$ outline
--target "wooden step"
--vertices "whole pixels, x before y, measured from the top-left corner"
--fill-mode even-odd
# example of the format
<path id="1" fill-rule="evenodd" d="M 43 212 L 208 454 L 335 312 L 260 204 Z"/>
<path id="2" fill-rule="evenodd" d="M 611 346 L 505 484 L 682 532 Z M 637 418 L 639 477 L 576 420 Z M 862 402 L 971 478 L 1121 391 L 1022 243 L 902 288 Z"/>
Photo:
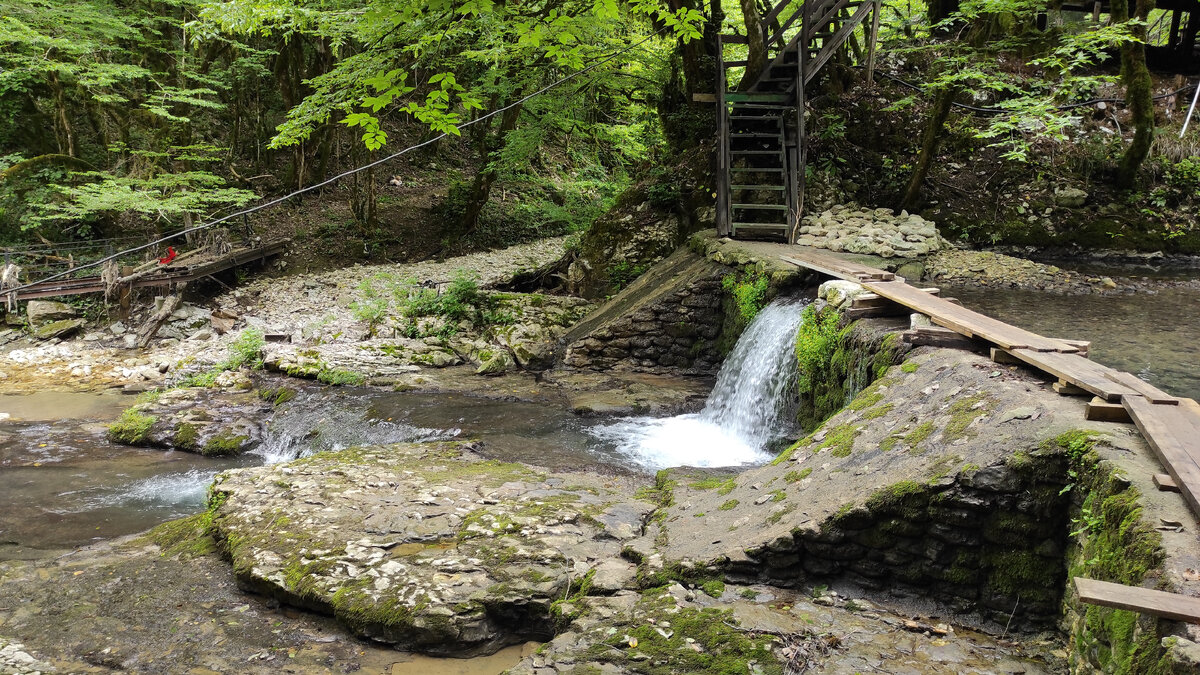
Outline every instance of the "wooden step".
<path id="1" fill-rule="evenodd" d="M 725 97 L 727 102 L 754 104 L 780 104 L 790 102 L 791 97 L 786 95 L 744 92 L 738 93 L 727 93 Z"/>
<path id="2" fill-rule="evenodd" d="M 729 135 L 731 139 L 744 138 L 761 138 L 782 139 L 782 135 L 776 132 L 769 133 L 763 132 L 733 132 Z"/>
<path id="3" fill-rule="evenodd" d="M 730 190 L 781 191 L 786 190 L 786 186 L 778 185 L 739 185 L 735 184 L 730 186 Z"/>
<path id="4" fill-rule="evenodd" d="M 762 210 L 787 211 L 790 207 L 785 204 L 733 204 L 732 209 Z"/>
<path id="5" fill-rule="evenodd" d="M 781 150 L 750 150 L 730 149 L 730 154 L 747 155 L 781 155 L 783 151 Z"/>
<path id="6" fill-rule="evenodd" d="M 785 169 L 778 167 L 762 167 L 758 168 L 752 167 L 731 167 L 728 171 L 745 173 L 750 172 L 759 172 L 782 173 Z"/>
<path id="7" fill-rule="evenodd" d="M 771 122 L 782 123 L 782 117 L 775 115 L 765 115 L 761 116 L 747 115 L 730 115 L 729 120 L 743 120 L 757 122 Z"/>
<path id="8" fill-rule="evenodd" d="M 736 221 L 733 225 L 734 230 L 743 229 L 772 230 L 786 231 L 790 226 L 786 223 L 738 223 Z"/>

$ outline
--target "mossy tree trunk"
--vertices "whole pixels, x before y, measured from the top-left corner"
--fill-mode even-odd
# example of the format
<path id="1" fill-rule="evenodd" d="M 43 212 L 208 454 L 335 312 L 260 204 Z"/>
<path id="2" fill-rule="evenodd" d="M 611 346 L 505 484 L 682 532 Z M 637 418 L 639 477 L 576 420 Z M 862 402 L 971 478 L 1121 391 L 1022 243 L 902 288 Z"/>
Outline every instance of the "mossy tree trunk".
<path id="1" fill-rule="evenodd" d="M 1121 76 L 1126 88 L 1126 100 L 1132 114 L 1134 129 L 1134 138 L 1122 156 L 1118 166 L 1115 181 L 1118 188 L 1128 189 L 1134 186 L 1138 169 L 1149 153 L 1153 142 L 1155 120 L 1151 78 L 1146 62 L 1144 42 L 1125 42 L 1121 48 Z M 1145 40 L 1145 22 L 1154 7 L 1154 0 L 1136 0 L 1136 17 L 1143 22 L 1132 28 L 1133 35 L 1141 40 Z M 1125 2 L 1113 2 L 1112 7 L 1112 21 L 1118 24 L 1129 20 L 1129 8 Z"/>
<path id="2" fill-rule="evenodd" d="M 765 41 L 763 35 L 763 25 L 761 16 L 754 0 L 740 0 L 743 13 L 748 42 L 748 55 L 745 73 L 739 85 L 739 90 L 747 90 L 766 66 L 767 56 Z"/>
<path id="3" fill-rule="evenodd" d="M 923 133 L 920 152 L 900 205 L 901 209 L 914 210 L 921 198 L 921 190 L 938 151 L 945 122 L 949 114 L 957 88 L 947 87 L 938 91 L 931 111 L 929 120 Z"/>

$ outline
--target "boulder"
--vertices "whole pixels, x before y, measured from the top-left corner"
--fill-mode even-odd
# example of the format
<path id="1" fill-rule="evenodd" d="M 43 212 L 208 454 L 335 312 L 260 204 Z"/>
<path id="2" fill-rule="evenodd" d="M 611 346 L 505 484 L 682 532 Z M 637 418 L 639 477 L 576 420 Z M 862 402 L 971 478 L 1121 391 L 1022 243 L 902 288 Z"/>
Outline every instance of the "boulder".
<path id="1" fill-rule="evenodd" d="M 68 335 L 75 332 L 85 325 L 86 321 L 83 319 L 65 319 L 46 324 L 32 331 L 33 338 L 42 339 L 51 339 Z"/>
<path id="2" fill-rule="evenodd" d="M 46 323 L 75 318 L 78 314 L 74 307 L 62 302 L 41 300 L 32 300 L 27 303 L 26 312 L 30 326 L 39 326 Z"/>
<path id="3" fill-rule="evenodd" d="M 1055 202 L 1059 207 L 1074 208 L 1083 206 L 1086 202 L 1089 196 L 1087 192 L 1081 189 L 1072 187 L 1055 189 Z"/>
<path id="4" fill-rule="evenodd" d="M 497 350 L 485 360 L 481 364 L 476 371 L 476 374 L 485 375 L 500 375 L 514 366 L 513 359 L 506 350 Z"/>

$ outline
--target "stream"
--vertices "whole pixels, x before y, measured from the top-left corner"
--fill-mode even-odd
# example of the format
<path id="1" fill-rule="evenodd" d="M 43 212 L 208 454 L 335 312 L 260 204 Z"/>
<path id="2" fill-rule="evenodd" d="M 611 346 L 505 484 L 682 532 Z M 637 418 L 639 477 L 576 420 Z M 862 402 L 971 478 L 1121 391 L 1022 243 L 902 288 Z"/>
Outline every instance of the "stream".
<path id="1" fill-rule="evenodd" d="M 215 473 L 231 468 L 266 464 L 359 445 L 461 439 L 479 440 L 478 451 L 489 458 L 532 464 L 557 471 L 586 470 L 603 473 L 651 472 L 671 466 L 719 467 L 755 464 L 770 460 L 770 445 L 791 433 L 789 406 L 796 367 L 792 347 L 803 306 L 779 300 L 761 311 L 728 358 L 705 408 L 699 413 L 660 418 L 589 419 L 575 415 L 564 406 L 541 401 L 502 400 L 461 394 L 394 392 L 358 387 L 304 387 L 296 398 L 273 412 L 264 442 L 253 451 L 235 458 L 207 458 L 191 453 L 122 446 L 108 442 L 104 426 L 135 401 L 116 392 L 87 393 L 45 392 L 0 396 L 0 559 L 29 557 L 140 531 L 199 510 Z"/>
<path id="2" fill-rule="evenodd" d="M 1132 373 L 1173 395 L 1200 399 L 1200 359 L 1197 355 L 1195 340 L 1200 333 L 1200 291 L 1186 287 L 1164 287 L 1153 292 L 1130 295 L 1061 295 L 1034 291 L 989 289 L 947 286 L 942 289 L 943 295 L 957 297 L 967 307 L 1045 336 L 1090 341 L 1089 358 L 1111 367 Z"/>

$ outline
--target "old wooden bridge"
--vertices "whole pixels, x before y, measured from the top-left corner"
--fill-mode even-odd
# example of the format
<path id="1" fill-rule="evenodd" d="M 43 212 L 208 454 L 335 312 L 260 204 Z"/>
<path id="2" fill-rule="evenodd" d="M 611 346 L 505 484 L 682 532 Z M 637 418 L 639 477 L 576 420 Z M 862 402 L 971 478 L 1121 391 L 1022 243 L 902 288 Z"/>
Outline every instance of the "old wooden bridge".
<path id="1" fill-rule="evenodd" d="M 223 271 L 278 255 L 283 252 L 290 240 L 281 239 L 262 243 L 251 243 L 218 251 L 206 246 L 184 253 L 168 263 L 162 265 L 156 260 L 137 266 L 124 268 L 111 282 L 98 275 L 59 279 L 34 283 L 12 292 L 0 290 L 10 303 L 33 299 L 86 294 L 107 293 L 113 286 L 123 294 L 135 288 L 154 287 L 173 288 L 192 281 L 211 277 Z"/>
<path id="2" fill-rule="evenodd" d="M 947 334 L 959 340 L 968 339 L 989 345 L 993 361 L 1025 364 L 1057 378 L 1054 389 L 1064 395 L 1093 395 L 1086 412 L 1087 419 L 1133 422 L 1167 473 L 1153 476 L 1159 489 L 1179 492 L 1195 515 L 1200 516 L 1200 405 L 1194 399 L 1174 397 L 1135 376 L 1089 360 L 1087 343 L 1041 336 L 968 309 L 936 294 L 936 289 L 918 289 L 892 273 L 846 261 L 829 253 L 807 247 L 792 247 L 782 260 L 833 277 L 861 284 L 871 294 L 857 298 L 851 311 L 864 314 L 896 307 L 926 315 L 938 328 L 924 331 L 924 339 L 933 344 L 948 344 Z M 1137 611 L 1200 624 L 1200 598 L 1077 578 L 1076 585 L 1081 601 Z M 919 331 L 906 337 L 920 342 L 923 334 Z"/>

